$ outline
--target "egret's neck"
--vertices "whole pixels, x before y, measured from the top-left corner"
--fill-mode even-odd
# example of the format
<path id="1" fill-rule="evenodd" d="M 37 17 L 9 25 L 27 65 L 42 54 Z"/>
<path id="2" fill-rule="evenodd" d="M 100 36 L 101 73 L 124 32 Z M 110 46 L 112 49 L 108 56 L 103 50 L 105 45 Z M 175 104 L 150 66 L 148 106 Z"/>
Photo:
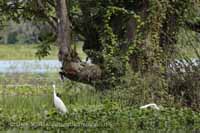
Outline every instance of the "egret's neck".
<path id="1" fill-rule="evenodd" d="M 56 92 L 55 87 L 53 93 L 54 97 L 56 97 Z"/>

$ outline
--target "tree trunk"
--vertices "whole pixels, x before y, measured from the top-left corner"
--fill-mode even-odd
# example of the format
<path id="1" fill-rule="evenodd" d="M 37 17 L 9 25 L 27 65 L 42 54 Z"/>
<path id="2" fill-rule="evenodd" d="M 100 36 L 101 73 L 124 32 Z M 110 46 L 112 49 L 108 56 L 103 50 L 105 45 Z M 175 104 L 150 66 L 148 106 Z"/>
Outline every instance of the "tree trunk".
<path id="1" fill-rule="evenodd" d="M 76 51 L 71 48 L 71 32 L 70 23 L 71 25 L 69 18 L 68 13 L 66 0 L 56 0 L 56 10 L 58 22 L 57 23 L 57 42 L 59 47 L 59 51 L 58 56 L 60 62 L 61 60 L 62 65 L 60 74 L 62 79 L 65 77 L 69 78 L 69 79 L 81 82 L 92 84 L 92 82 L 101 78 L 101 70 L 99 66 L 95 64 L 89 64 L 82 62 L 81 61 L 76 52 Z"/>
<path id="2" fill-rule="evenodd" d="M 128 21 L 126 33 L 126 38 L 127 38 L 129 42 L 133 41 L 135 38 L 137 26 L 136 21 L 134 18 L 130 18 Z"/>
<path id="3" fill-rule="evenodd" d="M 70 45 L 71 43 L 71 36 L 70 21 L 68 16 L 68 12 L 66 4 L 66 0 L 56 0 L 56 7 L 57 21 L 57 42 L 59 47 L 59 51 L 58 56 L 60 61 L 63 62 L 66 60 L 70 61 L 71 59 L 70 55 L 71 49 Z"/>

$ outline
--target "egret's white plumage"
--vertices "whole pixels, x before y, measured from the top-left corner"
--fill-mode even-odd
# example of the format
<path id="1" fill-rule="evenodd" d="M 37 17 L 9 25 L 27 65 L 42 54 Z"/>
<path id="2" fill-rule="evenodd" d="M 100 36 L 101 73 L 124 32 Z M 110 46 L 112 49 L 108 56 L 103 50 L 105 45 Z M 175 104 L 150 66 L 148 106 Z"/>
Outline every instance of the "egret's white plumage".
<path id="1" fill-rule="evenodd" d="M 151 103 L 140 107 L 140 109 L 145 109 L 150 107 L 151 108 L 158 110 L 160 110 L 160 109 L 155 103 Z"/>
<path id="2" fill-rule="evenodd" d="M 54 103 L 55 107 L 57 108 L 60 113 L 64 114 L 68 112 L 68 111 L 65 105 L 61 99 L 56 95 L 56 89 L 54 83 L 53 85 L 54 93 L 53 91 Z"/>
<path id="3" fill-rule="evenodd" d="M 92 60 L 88 57 L 87 57 L 82 61 L 89 65 L 93 64 L 92 63 Z"/>
<path id="4" fill-rule="evenodd" d="M 92 61 L 89 57 L 86 61 L 87 64 L 92 64 Z"/>

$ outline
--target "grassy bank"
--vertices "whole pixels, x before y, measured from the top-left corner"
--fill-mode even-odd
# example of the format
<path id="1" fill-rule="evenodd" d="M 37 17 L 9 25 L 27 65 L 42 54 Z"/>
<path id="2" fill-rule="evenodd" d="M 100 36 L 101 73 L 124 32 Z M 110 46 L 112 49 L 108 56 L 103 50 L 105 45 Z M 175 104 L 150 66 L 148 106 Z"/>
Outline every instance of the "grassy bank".
<path id="1" fill-rule="evenodd" d="M 35 54 L 37 50 L 38 44 L 33 44 L 29 45 L 23 44 L 16 44 L 12 45 L 7 44 L 7 45 L 0 44 L 0 60 L 25 60 L 38 59 Z M 58 48 L 56 46 L 52 46 L 50 53 L 51 54 L 44 58 L 45 59 L 57 59 Z M 79 53 L 81 57 L 81 58 L 85 58 L 85 55 L 81 48 L 82 46 L 80 42 L 77 46 L 77 50 Z"/>
<path id="2" fill-rule="evenodd" d="M 29 45 L 23 45 L 17 44 L 19 45 L 0 45 L 0 60 L 21 60 L 34 59 L 38 59 L 35 55 L 35 54 L 37 50 L 37 44 Z M 57 48 L 55 47 L 56 48 L 52 48 L 51 54 L 48 56 L 44 58 L 46 59 L 57 59 Z"/>
<path id="3" fill-rule="evenodd" d="M 6 84 L 1 83 L 0 90 L 0 129 L 4 130 L 7 129 L 27 129 L 50 130 L 54 129 L 67 130 L 70 128 L 78 128 L 101 129 L 113 129 L 120 128 L 125 130 L 132 129 L 142 129 L 146 130 L 165 129 L 174 129 L 183 128 L 200 129 L 200 113 L 192 111 L 191 109 L 183 108 L 177 108 L 165 106 L 159 111 L 150 109 L 144 110 L 139 109 L 140 104 L 132 106 L 124 104 L 124 100 L 115 100 L 111 96 L 119 90 L 109 90 L 105 92 L 95 90 L 93 87 L 83 84 L 78 84 L 74 82 L 67 81 L 64 83 L 59 82 L 61 81 L 56 81 L 57 87 L 57 91 L 66 105 L 69 110 L 69 113 L 65 115 L 60 115 L 56 110 L 53 104 L 52 93 L 53 95 L 50 79 L 48 84 L 42 84 L 42 81 L 35 83 L 30 86 L 10 86 Z M 12 84 L 18 81 L 12 80 L 8 80 L 13 82 Z M 49 75 L 44 75 L 44 79 L 47 76 Z M 1 82 L 3 78 L 2 76 Z M 24 82 L 18 83 L 19 84 Z"/>
<path id="4" fill-rule="evenodd" d="M 181 109 L 169 108 L 165 107 L 162 111 L 148 110 L 140 110 L 138 106 L 132 107 L 123 106 L 121 103 L 114 102 L 110 99 L 106 99 L 106 97 L 99 93 L 94 93 L 92 91 L 78 90 L 81 91 L 75 94 L 71 92 L 73 90 L 65 90 L 60 88 L 58 92 L 67 91 L 67 93 L 62 93 L 62 98 L 66 104 L 69 110 L 69 114 L 63 115 L 58 114 L 55 109 L 52 103 L 52 95 L 51 88 L 14 88 L 18 90 L 22 89 L 24 91 L 23 95 L 20 91 L 19 95 L 11 95 L 7 94 L 6 97 L 1 97 L 0 104 L 1 102 L 0 111 L 0 129 L 18 128 L 25 129 L 29 128 L 32 129 L 42 129 L 49 130 L 54 129 L 83 128 L 108 128 L 115 129 L 113 128 L 136 129 L 149 129 L 153 130 L 158 129 L 170 129 L 185 128 L 200 129 L 200 114 L 189 109 Z M 32 97 L 25 92 L 28 91 L 28 93 L 32 92 Z M 35 89 L 39 91 L 30 91 L 30 89 Z M 42 92 L 41 89 L 45 89 Z"/>

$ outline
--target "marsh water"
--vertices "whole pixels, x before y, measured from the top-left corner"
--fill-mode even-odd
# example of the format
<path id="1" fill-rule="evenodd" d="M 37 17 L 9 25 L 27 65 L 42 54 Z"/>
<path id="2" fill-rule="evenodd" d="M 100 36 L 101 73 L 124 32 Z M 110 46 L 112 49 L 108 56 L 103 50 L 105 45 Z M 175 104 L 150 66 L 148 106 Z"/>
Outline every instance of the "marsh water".
<path id="1" fill-rule="evenodd" d="M 41 73 L 52 72 L 56 72 L 60 69 L 61 65 L 61 63 L 57 60 L 0 60 L 0 73 Z M 200 61 L 197 59 L 192 59 L 192 62 L 197 65 L 197 63 Z M 188 63 L 183 61 L 183 63 L 187 65 L 187 64 Z M 178 61 L 177 59 L 176 61 Z"/>
<path id="2" fill-rule="evenodd" d="M 61 63 L 57 60 L 0 60 L 0 73 L 42 73 L 51 72 L 55 72 L 59 70 L 61 66 Z M 192 59 L 192 62 L 197 65 L 199 61 L 198 59 Z M 188 63 L 183 61 L 183 63 L 187 65 L 187 64 Z M 178 61 L 177 59 L 176 61 Z"/>
<path id="3" fill-rule="evenodd" d="M 58 71 L 61 65 L 59 61 L 57 60 L 1 60 L 0 63 L 0 73 L 25 73 L 23 72 L 37 73 L 54 72 Z"/>

